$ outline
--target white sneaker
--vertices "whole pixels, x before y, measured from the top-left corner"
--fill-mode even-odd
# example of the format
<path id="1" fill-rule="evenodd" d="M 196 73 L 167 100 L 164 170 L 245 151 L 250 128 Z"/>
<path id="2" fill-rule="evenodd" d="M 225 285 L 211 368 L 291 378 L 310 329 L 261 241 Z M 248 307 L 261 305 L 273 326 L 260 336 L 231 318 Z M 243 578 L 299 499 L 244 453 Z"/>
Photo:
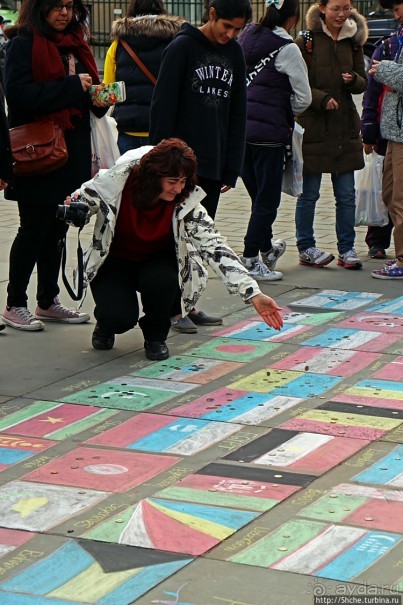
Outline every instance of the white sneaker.
<path id="1" fill-rule="evenodd" d="M 270 251 L 265 253 L 261 252 L 262 259 L 265 264 L 269 270 L 274 270 L 277 262 L 280 257 L 285 253 L 286 249 L 286 241 L 279 239 L 272 243 L 272 247 Z"/>
<path id="2" fill-rule="evenodd" d="M 241 257 L 241 261 L 244 266 L 248 271 L 249 275 L 258 281 L 276 281 L 282 279 L 283 275 L 281 272 L 269 270 L 265 264 L 256 257 L 249 258 Z"/>
<path id="3" fill-rule="evenodd" d="M 0 331 L 4 330 L 6 326 L 5 325 L 4 323 L 0 321 Z"/>
<path id="4" fill-rule="evenodd" d="M 62 305 L 57 297 L 56 297 L 53 304 L 47 309 L 42 309 L 38 306 L 35 312 L 35 317 L 40 320 L 67 323 L 84 323 L 90 320 L 89 314 L 69 309 Z"/>
<path id="5" fill-rule="evenodd" d="M 318 248 L 314 247 L 310 247 L 304 251 L 299 253 L 299 264 L 308 266 L 312 266 L 318 268 L 323 267 L 327 265 L 335 259 L 334 255 L 323 251 Z"/>
<path id="6" fill-rule="evenodd" d="M 354 249 L 350 249 L 350 250 L 343 254 L 339 254 L 338 262 L 337 264 L 347 269 L 362 269 L 362 263 L 358 257 Z"/>
<path id="7" fill-rule="evenodd" d="M 8 311 L 7 307 L 3 312 L 2 316 L 4 323 L 12 327 L 20 330 L 31 331 L 36 331 L 43 330 L 45 326 L 43 323 L 35 318 L 26 307 L 11 307 Z"/>

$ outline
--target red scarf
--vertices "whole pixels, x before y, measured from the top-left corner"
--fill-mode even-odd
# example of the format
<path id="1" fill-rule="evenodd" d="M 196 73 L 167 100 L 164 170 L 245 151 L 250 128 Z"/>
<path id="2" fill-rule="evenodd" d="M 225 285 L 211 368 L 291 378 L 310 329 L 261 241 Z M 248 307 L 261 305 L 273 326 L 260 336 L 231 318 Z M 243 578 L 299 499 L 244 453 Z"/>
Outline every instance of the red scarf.
<path id="1" fill-rule="evenodd" d="M 94 84 L 99 84 L 99 77 L 95 60 L 90 48 L 85 40 L 82 32 L 78 32 L 58 33 L 51 39 L 45 37 L 34 31 L 32 55 L 32 66 L 33 80 L 37 82 L 54 81 L 66 77 L 66 71 L 58 49 L 61 48 L 68 53 L 72 53 L 84 66 L 86 71 L 92 78 Z M 72 128 L 71 117 L 74 115 L 81 115 L 80 110 L 72 107 L 47 114 L 47 117 L 64 128 Z"/>

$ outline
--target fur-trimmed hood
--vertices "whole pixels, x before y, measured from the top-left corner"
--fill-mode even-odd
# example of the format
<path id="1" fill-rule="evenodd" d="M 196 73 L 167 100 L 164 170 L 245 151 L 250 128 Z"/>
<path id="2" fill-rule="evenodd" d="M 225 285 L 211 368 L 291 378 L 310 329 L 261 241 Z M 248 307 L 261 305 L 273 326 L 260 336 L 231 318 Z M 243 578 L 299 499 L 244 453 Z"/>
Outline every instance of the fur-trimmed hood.
<path id="1" fill-rule="evenodd" d="M 338 39 L 352 38 L 355 43 L 360 46 L 363 46 L 368 37 L 368 30 L 365 18 L 355 9 L 353 9 L 349 17 L 342 26 Z M 321 12 L 317 4 L 310 7 L 306 15 L 306 29 L 316 32 L 324 32 L 331 36 L 321 16 Z"/>
<path id="2" fill-rule="evenodd" d="M 148 16 L 128 17 L 123 17 L 113 22 L 111 33 L 111 41 L 120 38 L 125 38 L 133 36 L 139 36 L 154 37 L 163 40 L 171 40 L 179 31 L 182 25 L 186 20 L 181 17 L 165 15 L 146 15 Z"/>

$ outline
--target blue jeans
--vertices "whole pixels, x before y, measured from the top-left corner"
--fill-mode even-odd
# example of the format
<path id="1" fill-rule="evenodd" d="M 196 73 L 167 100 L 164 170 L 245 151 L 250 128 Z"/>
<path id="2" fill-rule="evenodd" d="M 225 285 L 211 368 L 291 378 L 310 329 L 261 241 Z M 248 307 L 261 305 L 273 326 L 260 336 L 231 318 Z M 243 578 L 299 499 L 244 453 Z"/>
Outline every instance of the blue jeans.
<path id="1" fill-rule="evenodd" d="M 355 194 L 354 171 L 331 175 L 333 190 L 336 201 L 336 229 L 338 252 L 342 255 L 354 247 L 355 235 Z M 304 173 L 303 180 L 303 191 L 297 200 L 295 217 L 297 245 L 299 252 L 303 252 L 308 248 L 316 246 L 313 227 L 316 203 L 320 196 L 320 189 L 322 177 L 322 173 Z"/>
<path id="2" fill-rule="evenodd" d="M 145 145 L 149 145 L 148 137 L 137 136 L 129 135 L 125 133 L 120 133 L 119 131 L 118 138 L 118 144 L 119 150 L 122 155 L 126 152 L 132 149 L 136 149 Z"/>

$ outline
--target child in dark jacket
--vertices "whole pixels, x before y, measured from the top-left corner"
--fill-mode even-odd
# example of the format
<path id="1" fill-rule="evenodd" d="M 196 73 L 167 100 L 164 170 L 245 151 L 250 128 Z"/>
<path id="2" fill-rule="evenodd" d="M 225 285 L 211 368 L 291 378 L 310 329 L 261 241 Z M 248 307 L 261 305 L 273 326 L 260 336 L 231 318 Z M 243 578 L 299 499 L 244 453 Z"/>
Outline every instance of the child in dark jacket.
<path id="1" fill-rule="evenodd" d="M 394 232 L 395 260 L 386 262 L 384 268 L 372 271 L 372 277 L 379 279 L 403 279 L 403 140 L 403 28 L 399 27 L 393 39 L 397 41 L 397 49 L 393 59 L 384 57 L 381 61 L 374 60 L 369 73 L 374 76 L 375 80 L 383 86 L 384 94 L 381 110 L 380 129 L 382 137 L 387 140 L 387 147 L 384 165 L 382 188 L 382 195 L 394 225 Z M 381 0 L 384 8 L 392 8 L 396 18 L 403 24 L 403 0 Z"/>

